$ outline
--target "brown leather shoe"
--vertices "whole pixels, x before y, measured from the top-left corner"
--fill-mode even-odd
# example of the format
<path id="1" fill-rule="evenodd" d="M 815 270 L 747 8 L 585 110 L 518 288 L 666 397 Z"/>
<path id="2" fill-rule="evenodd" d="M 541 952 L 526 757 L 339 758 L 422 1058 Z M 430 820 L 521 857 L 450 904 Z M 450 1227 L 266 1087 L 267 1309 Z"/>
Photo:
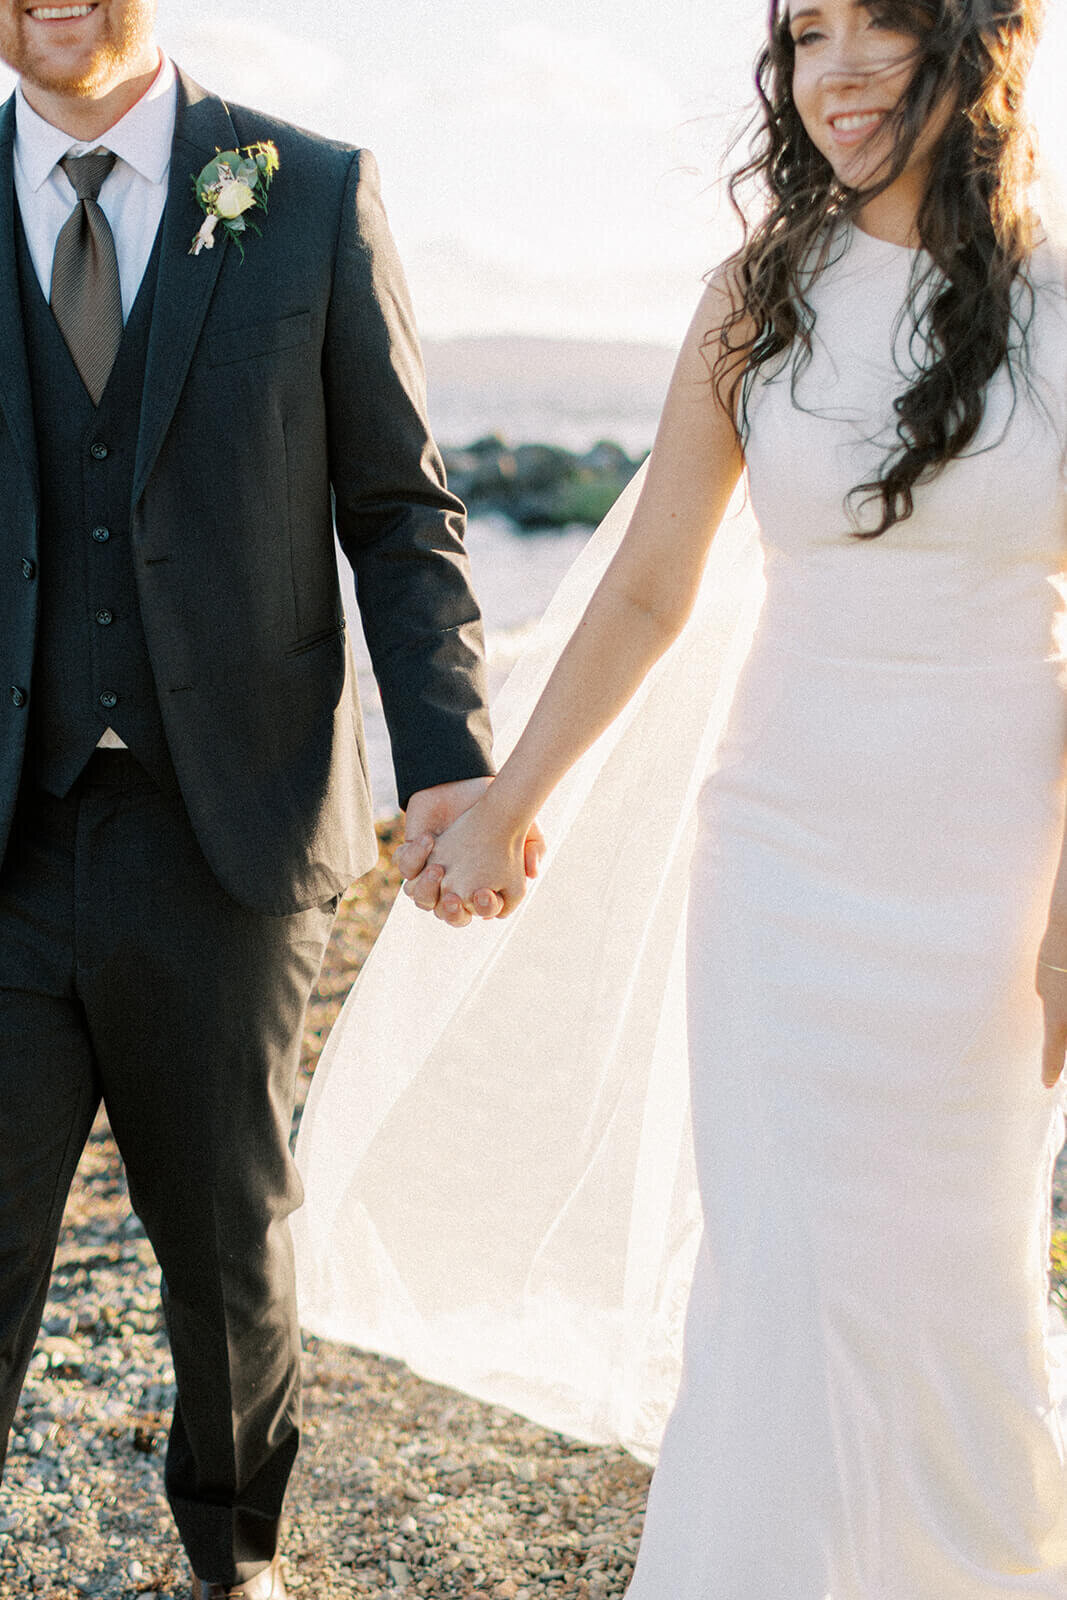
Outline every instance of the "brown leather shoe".
<path id="1" fill-rule="evenodd" d="M 287 1600 L 286 1591 L 282 1574 L 280 1554 L 276 1554 L 270 1565 L 253 1578 L 232 1587 L 226 1584 L 210 1583 L 193 1576 L 192 1600 Z"/>

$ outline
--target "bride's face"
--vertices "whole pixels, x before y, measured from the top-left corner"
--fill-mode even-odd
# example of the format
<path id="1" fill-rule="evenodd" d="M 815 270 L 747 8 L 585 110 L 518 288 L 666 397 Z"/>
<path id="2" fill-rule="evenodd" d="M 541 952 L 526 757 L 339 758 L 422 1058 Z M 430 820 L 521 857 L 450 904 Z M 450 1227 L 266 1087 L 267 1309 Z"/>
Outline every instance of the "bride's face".
<path id="1" fill-rule="evenodd" d="M 887 174 L 893 159 L 895 127 L 891 116 L 912 80 L 918 60 L 918 38 L 881 14 L 878 4 L 859 0 L 794 0 L 787 19 L 795 51 L 792 85 L 794 103 L 810 140 L 831 165 L 839 181 L 849 189 L 869 188 Z M 932 113 L 915 146 L 902 179 L 918 191 L 926 182 L 934 149 L 948 121 L 951 109 L 945 106 Z"/>

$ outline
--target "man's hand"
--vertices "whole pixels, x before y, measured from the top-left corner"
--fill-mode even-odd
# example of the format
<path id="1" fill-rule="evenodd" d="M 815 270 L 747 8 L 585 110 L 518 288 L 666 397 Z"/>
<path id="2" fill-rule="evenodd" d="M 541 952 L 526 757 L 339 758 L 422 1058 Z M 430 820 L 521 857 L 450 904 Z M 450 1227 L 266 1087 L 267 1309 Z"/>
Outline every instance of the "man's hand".
<path id="1" fill-rule="evenodd" d="M 473 918 L 456 895 L 439 893 L 445 868 L 426 865 L 438 836 L 475 804 L 493 780 L 486 777 L 443 784 L 417 792 L 410 797 L 405 817 L 405 839 L 394 855 L 394 861 L 405 882 L 405 892 L 420 909 L 430 911 L 453 927 L 466 927 Z M 525 869 L 528 879 L 536 878 L 546 847 L 544 837 L 536 823 L 529 830 L 525 844 Z M 478 916 L 487 920 L 497 917 L 503 909 L 503 903 L 495 891 L 479 890 L 472 900 Z"/>

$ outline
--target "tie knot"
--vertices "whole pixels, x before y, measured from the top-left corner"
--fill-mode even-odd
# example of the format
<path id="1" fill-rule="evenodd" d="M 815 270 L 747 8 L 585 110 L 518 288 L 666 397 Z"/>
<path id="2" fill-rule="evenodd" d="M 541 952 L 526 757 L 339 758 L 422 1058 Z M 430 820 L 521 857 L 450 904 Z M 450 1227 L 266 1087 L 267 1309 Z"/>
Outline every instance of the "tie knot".
<path id="1" fill-rule="evenodd" d="M 96 201 L 104 182 L 115 164 L 117 156 L 111 151 L 101 151 L 78 157 L 67 155 L 59 163 L 74 189 L 79 201 Z"/>

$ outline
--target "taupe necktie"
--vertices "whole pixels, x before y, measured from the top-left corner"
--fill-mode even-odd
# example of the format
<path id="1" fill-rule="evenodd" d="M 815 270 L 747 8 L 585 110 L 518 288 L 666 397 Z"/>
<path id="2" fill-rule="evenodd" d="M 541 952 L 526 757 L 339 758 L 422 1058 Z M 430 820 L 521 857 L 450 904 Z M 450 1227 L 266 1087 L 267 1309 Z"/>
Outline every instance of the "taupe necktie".
<path id="1" fill-rule="evenodd" d="M 116 154 L 106 151 L 79 157 L 67 156 L 59 162 L 77 194 L 79 202 L 58 236 L 54 255 L 50 305 L 78 370 L 95 406 L 100 403 L 123 337 L 123 317 L 120 280 L 114 240 L 109 223 L 98 203 L 99 191 L 115 163 Z"/>

